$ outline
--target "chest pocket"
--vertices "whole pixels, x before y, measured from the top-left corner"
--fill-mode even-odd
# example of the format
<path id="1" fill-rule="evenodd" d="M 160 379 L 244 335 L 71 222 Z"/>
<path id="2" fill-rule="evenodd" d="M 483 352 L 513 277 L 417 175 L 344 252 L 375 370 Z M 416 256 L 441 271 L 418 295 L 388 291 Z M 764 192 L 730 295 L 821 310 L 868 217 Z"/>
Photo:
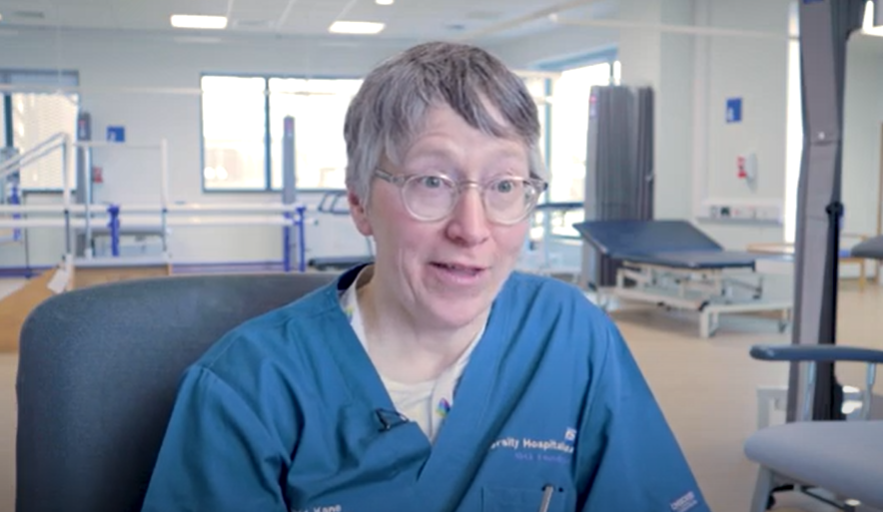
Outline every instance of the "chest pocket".
<path id="1" fill-rule="evenodd" d="M 542 512 L 545 489 L 538 486 L 536 488 L 488 486 L 482 489 L 482 512 Z M 556 487 L 552 491 L 546 512 L 567 512 L 568 496 L 562 489 Z"/>

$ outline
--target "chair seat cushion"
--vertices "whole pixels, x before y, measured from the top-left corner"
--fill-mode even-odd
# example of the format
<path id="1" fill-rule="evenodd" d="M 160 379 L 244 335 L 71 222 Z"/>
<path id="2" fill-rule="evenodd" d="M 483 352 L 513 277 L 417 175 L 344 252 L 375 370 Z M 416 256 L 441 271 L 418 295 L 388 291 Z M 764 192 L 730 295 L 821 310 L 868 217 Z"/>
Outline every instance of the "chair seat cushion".
<path id="1" fill-rule="evenodd" d="M 745 443 L 745 453 L 748 458 L 779 474 L 805 484 L 818 486 L 846 498 L 856 499 L 872 507 L 883 507 L 883 421 L 831 421 L 797 422 L 762 429 L 751 436 Z"/>

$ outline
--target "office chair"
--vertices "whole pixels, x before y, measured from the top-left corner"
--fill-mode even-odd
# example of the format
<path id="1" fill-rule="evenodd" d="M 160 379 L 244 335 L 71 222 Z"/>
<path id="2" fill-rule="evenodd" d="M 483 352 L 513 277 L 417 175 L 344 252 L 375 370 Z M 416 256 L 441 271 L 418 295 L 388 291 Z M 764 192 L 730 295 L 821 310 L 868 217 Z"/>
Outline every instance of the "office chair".
<path id="1" fill-rule="evenodd" d="M 298 299 L 334 279 L 334 274 L 313 274 L 179 276 L 118 282 L 64 293 L 48 299 L 33 311 L 22 327 L 17 385 L 18 423 L 16 446 L 16 512 L 53 512 L 136 511 L 140 509 L 177 392 L 181 373 L 221 336 L 244 321 Z"/>

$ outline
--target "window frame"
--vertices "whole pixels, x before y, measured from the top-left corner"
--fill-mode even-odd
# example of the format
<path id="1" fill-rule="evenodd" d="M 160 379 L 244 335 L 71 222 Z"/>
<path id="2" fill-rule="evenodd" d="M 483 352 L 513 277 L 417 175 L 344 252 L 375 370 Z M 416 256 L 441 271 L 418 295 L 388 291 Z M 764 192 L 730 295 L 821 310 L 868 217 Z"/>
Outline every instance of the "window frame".
<path id="1" fill-rule="evenodd" d="M 545 60 L 538 63 L 530 68 L 536 71 L 561 73 L 570 69 L 585 67 L 605 63 L 610 65 L 610 80 L 611 84 L 615 83 L 615 63 L 619 61 L 618 46 L 615 45 L 601 49 Z M 551 198 L 551 183 L 554 179 L 554 173 L 551 166 L 552 160 L 552 140 L 553 134 L 552 130 L 554 111 L 554 105 L 548 106 L 545 110 L 544 137 L 544 161 L 549 173 L 549 185 L 543 195 L 543 202 L 549 202 Z M 552 96 L 554 91 L 553 80 L 546 78 L 546 97 Z"/>
<path id="2" fill-rule="evenodd" d="M 79 71 L 68 69 L 53 70 L 49 69 L 5 68 L 0 68 L 0 97 L 4 107 L 2 111 L 3 137 L 0 141 L 0 147 L 14 147 L 14 128 L 12 106 L 12 95 L 17 94 L 42 94 L 50 96 L 58 93 L 52 89 L 73 90 L 67 93 L 72 95 L 76 101 L 78 116 L 81 111 L 81 95 L 78 90 L 80 83 Z M 22 194 L 29 193 L 56 193 L 63 192 L 64 185 L 57 187 L 32 187 L 22 188 Z M 71 188 L 72 192 L 76 190 L 76 182 Z M 73 130 L 76 134 L 76 124 Z"/>
<path id="3" fill-rule="evenodd" d="M 199 106 L 200 160 L 200 189 L 203 194 L 277 194 L 282 192 L 282 187 L 273 187 L 272 181 L 272 147 L 270 99 L 270 79 L 331 80 L 363 80 L 365 76 L 345 75 L 321 75 L 248 73 L 202 72 L 199 78 L 200 88 L 202 92 L 202 82 L 205 77 L 257 78 L 264 80 L 264 108 L 263 112 L 264 120 L 263 131 L 264 159 L 264 185 L 260 188 L 206 188 L 205 171 L 205 161 L 206 163 L 204 120 L 205 116 L 204 105 L 201 92 Z M 297 191 L 303 193 L 325 193 L 340 190 L 336 188 L 304 188 L 296 187 Z M 297 127 L 295 127 L 295 155 L 297 151 Z"/>

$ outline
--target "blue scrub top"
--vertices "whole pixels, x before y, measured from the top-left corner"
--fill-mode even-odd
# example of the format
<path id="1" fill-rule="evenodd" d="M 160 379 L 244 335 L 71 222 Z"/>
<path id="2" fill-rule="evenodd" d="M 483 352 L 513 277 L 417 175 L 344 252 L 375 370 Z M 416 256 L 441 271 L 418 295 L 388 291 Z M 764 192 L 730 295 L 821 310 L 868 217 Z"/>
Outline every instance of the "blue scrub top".
<path id="1" fill-rule="evenodd" d="M 149 512 L 203 511 L 416 512 L 533 512 L 541 510 L 545 489 L 553 489 L 548 512 L 705 512 L 709 510 L 680 449 L 635 362 L 614 324 L 573 286 L 549 278 L 515 273 L 508 279 L 494 303 L 486 331 L 476 347 L 455 392 L 455 401 L 433 445 L 416 424 L 398 415 L 372 363 L 351 328 L 337 298 L 357 276 L 358 268 L 344 273 L 339 280 L 291 304 L 247 322 L 221 339 L 185 373 L 142 510 Z"/>

